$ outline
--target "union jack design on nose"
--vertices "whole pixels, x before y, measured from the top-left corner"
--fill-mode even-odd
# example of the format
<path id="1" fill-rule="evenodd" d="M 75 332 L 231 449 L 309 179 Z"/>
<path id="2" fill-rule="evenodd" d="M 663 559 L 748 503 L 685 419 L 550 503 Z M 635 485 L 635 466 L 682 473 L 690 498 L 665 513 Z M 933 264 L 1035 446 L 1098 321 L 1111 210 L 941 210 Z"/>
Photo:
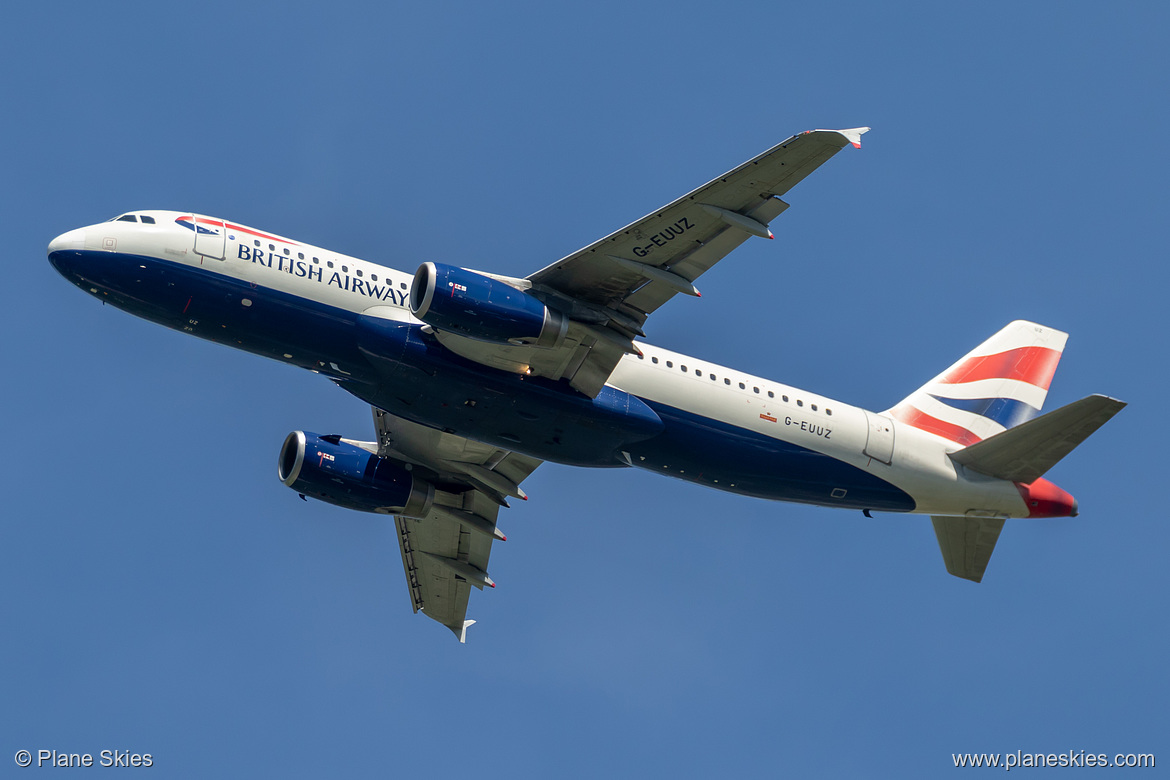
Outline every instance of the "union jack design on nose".
<path id="1" fill-rule="evenodd" d="M 1019 424 L 1037 415 L 1042 407 L 1067 339 L 1066 333 L 1025 321 L 1014 321 L 886 413 L 903 423 L 946 439 L 966 447 Z"/>

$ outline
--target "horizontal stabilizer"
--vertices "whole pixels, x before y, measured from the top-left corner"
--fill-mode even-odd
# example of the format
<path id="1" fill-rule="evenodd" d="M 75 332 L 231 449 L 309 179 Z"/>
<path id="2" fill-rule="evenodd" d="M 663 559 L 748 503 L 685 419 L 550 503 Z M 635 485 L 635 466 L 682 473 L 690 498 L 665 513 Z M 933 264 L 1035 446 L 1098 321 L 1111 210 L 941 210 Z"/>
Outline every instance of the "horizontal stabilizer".
<path id="1" fill-rule="evenodd" d="M 932 522 L 947 571 L 954 576 L 979 583 L 982 579 L 1005 521 L 997 518 L 932 516 Z"/>
<path id="2" fill-rule="evenodd" d="M 1092 395 L 1028 421 L 950 454 L 952 460 L 982 474 L 1015 482 L 1030 483 L 1040 477 L 1124 407 L 1127 403 L 1101 395 Z"/>

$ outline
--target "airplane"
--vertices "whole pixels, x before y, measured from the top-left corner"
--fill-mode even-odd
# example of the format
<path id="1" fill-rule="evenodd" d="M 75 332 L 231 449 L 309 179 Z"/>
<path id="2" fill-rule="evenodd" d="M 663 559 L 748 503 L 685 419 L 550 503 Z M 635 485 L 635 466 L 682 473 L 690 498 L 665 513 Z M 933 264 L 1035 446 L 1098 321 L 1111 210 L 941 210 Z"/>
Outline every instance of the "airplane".
<path id="1" fill-rule="evenodd" d="M 1010 323 L 895 406 L 877 412 L 646 343 L 644 325 L 651 314 L 677 294 L 700 296 L 695 280 L 751 237 L 773 239 L 769 224 L 789 207 L 781 197 L 840 150 L 859 146 L 866 128 L 801 132 L 693 191 L 523 279 L 427 261 L 411 274 L 229 221 L 190 212 L 139 210 L 62 234 L 48 245 L 48 260 L 68 281 L 104 302 L 164 326 L 319 373 L 372 407 L 375 437 L 371 442 L 300 430 L 288 434 L 278 454 L 278 477 L 302 497 L 394 517 L 411 606 L 466 641 L 470 590 L 496 587 L 487 569 L 493 543 L 505 540 L 496 520 L 511 499 L 528 499 L 520 484 L 544 461 L 587 467 L 636 467 L 740 495 L 857 510 L 929 514 L 949 574 L 980 583 L 1006 519 L 1077 516 L 1078 504 L 1042 475 L 1126 405 L 1097 394 L 1040 415 L 1068 334 L 1024 320 Z"/>

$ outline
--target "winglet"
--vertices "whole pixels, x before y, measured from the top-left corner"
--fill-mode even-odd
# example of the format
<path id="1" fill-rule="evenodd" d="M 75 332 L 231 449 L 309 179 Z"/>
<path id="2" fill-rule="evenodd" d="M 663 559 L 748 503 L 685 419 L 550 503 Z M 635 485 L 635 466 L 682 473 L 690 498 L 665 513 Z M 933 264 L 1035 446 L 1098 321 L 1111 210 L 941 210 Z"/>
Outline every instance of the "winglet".
<path id="1" fill-rule="evenodd" d="M 827 132 L 837 132 L 843 136 L 856 148 L 860 148 L 861 142 L 861 136 L 872 129 L 868 127 L 859 127 L 857 128 L 844 129 Z"/>
<path id="2" fill-rule="evenodd" d="M 466 635 L 468 627 L 472 625 L 477 622 L 474 620 L 465 620 L 460 631 L 458 633 L 458 639 L 461 644 L 466 644 Z"/>

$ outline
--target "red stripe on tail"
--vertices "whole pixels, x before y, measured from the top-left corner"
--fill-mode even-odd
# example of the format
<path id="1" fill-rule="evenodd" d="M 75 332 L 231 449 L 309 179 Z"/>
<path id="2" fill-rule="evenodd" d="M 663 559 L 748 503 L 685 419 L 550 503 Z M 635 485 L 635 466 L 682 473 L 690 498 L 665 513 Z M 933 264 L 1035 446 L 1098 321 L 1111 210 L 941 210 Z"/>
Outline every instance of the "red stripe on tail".
<path id="1" fill-rule="evenodd" d="M 939 381 L 948 385 L 990 379 L 1008 379 L 1022 381 L 1047 390 L 1060 360 L 1061 352 L 1043 347 L 1024 347 L 992 355 L 970 358 L 944 375 Z"/>
<path id="2" fill-rule="evenodd" d="M 981 437 L 963 427 L 937 419 L 911 406 L 900 406 L 889 411 L 893 416 L 902 422 L 918 429 L 938 435 L 957 443 L 965 447 L 980 441 Z"/>

